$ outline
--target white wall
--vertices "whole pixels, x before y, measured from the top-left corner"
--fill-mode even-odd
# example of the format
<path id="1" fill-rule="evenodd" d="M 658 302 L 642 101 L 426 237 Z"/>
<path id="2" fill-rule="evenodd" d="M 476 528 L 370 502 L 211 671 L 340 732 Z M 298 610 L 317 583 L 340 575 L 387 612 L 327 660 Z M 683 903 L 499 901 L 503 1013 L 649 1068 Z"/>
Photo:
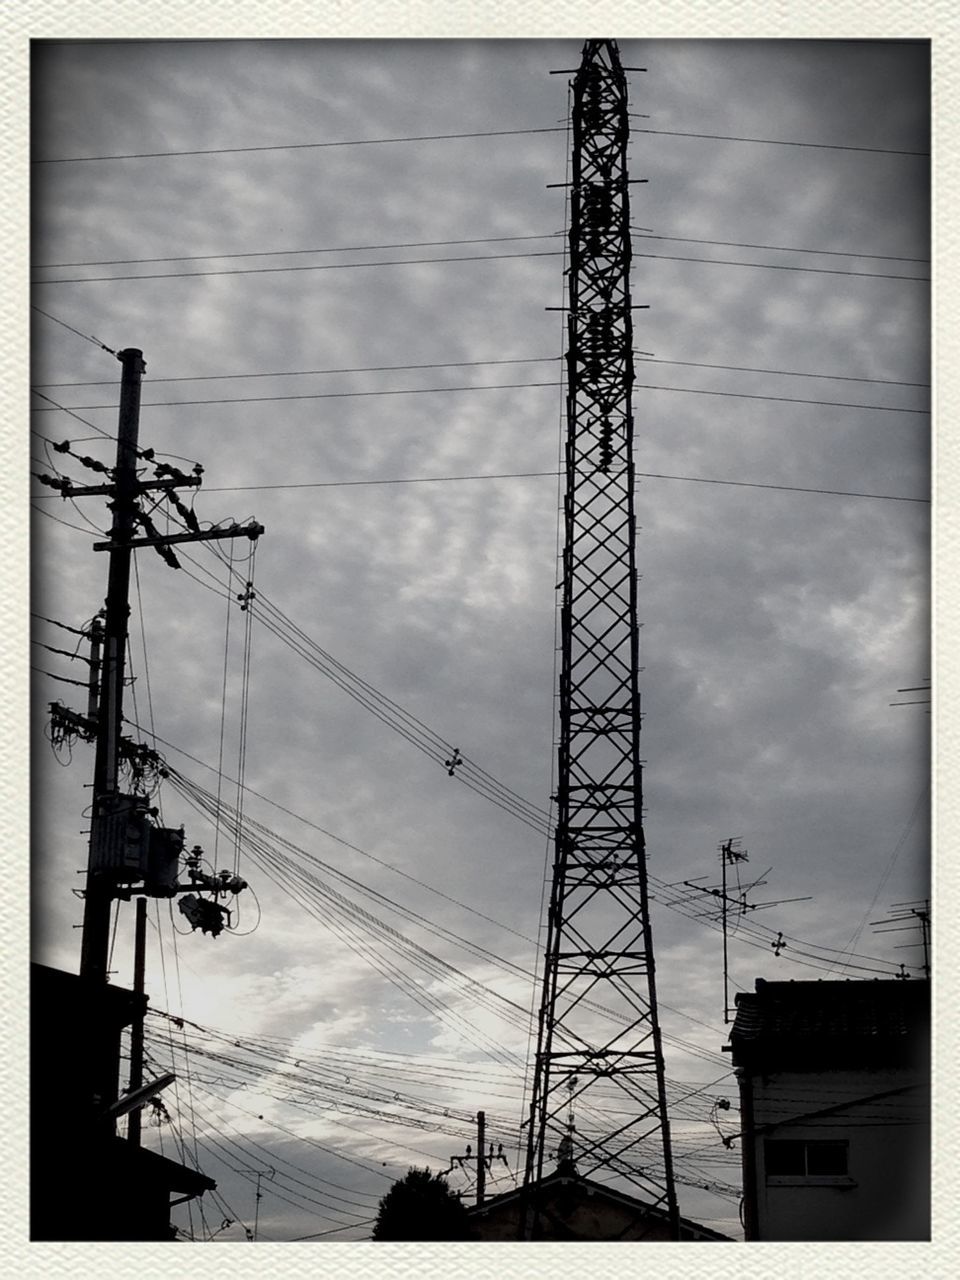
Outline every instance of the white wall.
<path id="1" fill-rule="evenodd" d="M 768 1077 L 754 1077 L 754 1122 L 757 1130 L 774 1123 L 777 1128 L 756 1134 L 759 1238 L 767 1240 L 901 1240 L 929 1238 L 930 1171 L 929 1148 L 929 1106 L 924 1086 L 878 1099 L 875 1095 L 917 1084 L 917 1072 L 905 1069 L 778 1073 Z M 764 1138 L 848 1141 L 847 1177 L 768 1178 L 764 1160 Z M 808 1114 L 840 1105 L 842 1109 L 817 1118 Z"/>

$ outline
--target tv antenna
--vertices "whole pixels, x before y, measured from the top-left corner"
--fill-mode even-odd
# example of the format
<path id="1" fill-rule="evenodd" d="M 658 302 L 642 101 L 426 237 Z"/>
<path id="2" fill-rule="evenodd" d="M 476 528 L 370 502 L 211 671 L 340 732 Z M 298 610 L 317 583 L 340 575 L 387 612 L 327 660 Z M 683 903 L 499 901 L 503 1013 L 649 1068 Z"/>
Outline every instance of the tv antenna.
<path id="1" fill-rule="evenodd" d="M 690 880 L 682 881 L 685 886 L 710 895 L 719 902 L 723 949 L 724 1025 L 730 1022 L 728 941 L 730 908 L 735 906 L 738 923 L 747 912 L 792 902 L 811 900 L 810 896 L 754 903 L 747 902 L 747 895 L 754 889 L 765 885 L 771 867 L 746 886 L 740 884 L 739 865 L 749 861 L 748 853 L 742 846 L 741 837 L 731 837 L 718 846 L 721 864 L 721 886 L 701 886 Z M 728 868 L 732 866 L 736 867 L 737 890 L 735 895 L 728 893 Z M 786 946 L 780 933 L 774 955 L 779 956 Z"/>
<path id="2" fill-rule="evenodd" d="M 925 977 L 929 978 L 931 973 L 930 958 L 931 924 L 930 899 L 902 903 L 892 904 L 890 917 L 870 924 L 877 933 L 888 933 L 920 930 L 920 941 L 900 945 L 894 949 L 910 949 L 921 945 L 923 949 L 923 972 Z"/>

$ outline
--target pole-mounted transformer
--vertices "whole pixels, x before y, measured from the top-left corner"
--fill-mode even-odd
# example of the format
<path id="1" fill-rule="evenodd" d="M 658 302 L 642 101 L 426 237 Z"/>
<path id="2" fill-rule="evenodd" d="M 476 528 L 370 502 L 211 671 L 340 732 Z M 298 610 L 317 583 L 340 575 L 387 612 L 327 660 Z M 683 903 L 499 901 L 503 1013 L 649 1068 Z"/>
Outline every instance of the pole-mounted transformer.
<path id="1" fill-rule="evenodd" d="M 587 41 L 573 83 L 573 152 L 569 223 L 566 477 L 561 621 L 562 651 L 559 698 L 559 750 L 555 848 L 525 1183 L 527 1237 L 536 1235 L 537 1193 L 545 1162 L 562 1150 L 565 1168 L 587 1178 L 601 1172 L 667 1215 L 673 1239 L 679 1234 L 655 983 L 642 817 L 641 721 L 635 537 L 632 390 L 634 380 L 627 149 L 629 133 L 626 81 L 615 41 Z M 576 1126 L 567 1116 L 576 1107 Z"/>

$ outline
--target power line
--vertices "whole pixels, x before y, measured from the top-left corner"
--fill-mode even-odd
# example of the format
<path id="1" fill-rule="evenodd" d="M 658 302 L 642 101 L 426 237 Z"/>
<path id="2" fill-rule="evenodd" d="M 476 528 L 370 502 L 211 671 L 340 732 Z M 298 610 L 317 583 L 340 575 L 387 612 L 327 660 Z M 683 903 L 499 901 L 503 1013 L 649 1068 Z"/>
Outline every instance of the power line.
<path id="1" fill-rule="evenodd" d="M 384 389 L 372 391 L 348 392 L 308 393 L 295 395 L 256 397 L 221 398 L 167 402 L 144 402 L 141 408 L 209 405 L 326 399 L 331 398 L 361 398 L 388 395 L 403 395 L 512 389 L 528 389 L 561 386 L 559 381 L 518 384 L 494 384 L 463 386 L 396 389 Z M 109 404 L 81 405 L 75 408 L 85 410 L 116 409 L 117 405 Z M 52 412 L 61 405 L 50 408 L 43 406 L 32 411 L 37 412 Z"/>
<path id="2" fill-rule="evenodd" d="M 811 267 L 783 264 L 744 262 L 729 260 L 702 259 L 700 258 L 635 252 L 633 256 L 650 260 L 661 260 L 714 265 L 721 265 L 762 269 L 861 277 L 890 280 L 900 280 L 920 282 L 929 282 L 930 278 L 895 274 L 853 271 L 845 269 Z"/>
<path id="3" fill-rule="evenodd" d="M 554 126 L 544 128 L 482 131 L 444 134 L 267 145 L 166 151 L 162 152 L 43 158 L 32 159 L 33 164 L 83 163 L 138 159 L 168 158 L 315 149 L 370 145 L 389 145 L 405 143 L 494 137 L 539 135 L 566 132 L 566 126 Z M 800 141 L 663 130 L 639 127 L 634 132 L 656 135 L 819 149 L 924 157 L 929 156 L 929 152 Z"/>
<path id="4" fill-rule="evenodd" d="M 790 246 L 775 246 L 750 242 L 729 242 L 699 238 L 660 235 L 632 226 L 631 230 L 635 232 L 638 239 L 650 239 L 683 243 L 702 244 L 723 247 L 739 247 L 772 251 L 864 258 L 885 261 L 899 261 L 925 264 L 930 262 L 929 258 L 916 258 L 897 255 L 885 255 L 865 253 L 857 251 L 843 251 Z"/>
<path id="5" fill-rule="evenodd" d="M 88 335 L 70 325 L 38 307 L 31 304 L 31 309 L 48 319 L 112 355 L 116 356 L 117 352 L 107 346 L 94 336 Z"/>
<path id="6" fill-rule="evenodd" d="M 212 259 L 288 256 L 421 247 L 438 247 L 473 244 L 513 242 L 533 240 L 560 239 L 563 235 L 562 231 L 536 235 L 506 236 L 433 241 L 331 246 L 284 250 L 251 251 L 111 260 L 91 260 L 68 262 L 34 264 L 35 269 L 60 269 L 70 267 L 78 267 L 200 261 Z M 885 261 L 898 261 L 926 264 L 930 259 L 837 250 L 766 245 L 749 242 L 729 242 L 709 239 L 656 234 L 637 227 L 630 227 L 636 234 L 634 238 L 723 247 L 751 248 L 772 251 L 861 258 Z"/>
<path id="7" fill-rule="evenodd" d="M 388 486 L 538 478 L 555 478 L 563 473 L 556 470 L 512 473 L 470 474 L 463 475 L 383 478 L 359 480 L 304 482 L 205 487 L 204 492 L 234 492 Z M 638 478 L 665 480 L 831 496 L 928 504 L 931 498 L 832 489 L 810 486 L 795 486 L 763 482 L 753 482 L 675 474 L 636 471 Z M 35 500 L 42 498 L 57 498 L 56 494 L 39 494 Z"/>
<path id="8" fill-rule="evenodd" d="M 513 389 L 534 389 L 563 386 L 559 380 L 521 384 L 486 384 L 465 386 L 388 389 L 365 391 L 306 393 L 294 395 L 254 397 L 216 398 L 167 402 L 143 402 L 142 408 L 273 402 L 338 398 L 362 398 L 392 395 L 404 395 Z M 930 410 L 848 402 L 832 402 L 818 399 L 693 388 L 670 387 L 635 383 L 636 389 L 800 404 L 828 407 L 838 407 L 887 412 L 929 415 Z M 88 404 L 73 407 L 66 412 L 116 409 L 116 404 Z M 38 407 L 33 412 L 51 412 L 64 406 Z M 34 391 L 44 399 L 50 399 Z"/>
<path id="9" fill-rule="evenodd" d="M 33 285 L 41 285 L 139 280 L 153 280 L 210 277 L 230 275 L 267 274 L 407 265 L 424 265 L 491 260 L 504 260 L 551 256 L 562 256 L 562 250 L 510 254 L 493 254 L 427 258 L 407 260 L 388 260 L 377 262 L 329 263 L 300 266 L 249 268 L 231 268 L 211 271 L 152 273 L 132 275 L 117 275 L 96 277 L 58 278 L 32 281 Z"/>
<path id="10" fill-rule="evenodd" d="M 237 147 L 227 147 L 198 150 L 183 150 L 160 152 L 33 159 L 32 164 L 74 163 L 154 158 L 165 158 L 278 151 L 283 150 L 299 150 L 371 145 L 510 136 L 530 135 L 567 132 L 564 127 L 553 127 L 544 128 L 489 131 L 365 139 Z"/>
<path id="11" fill-rule="evenodd" d="M 494 366 L 513 364 L 559 362 L 561 357 L 541 357 L 441 362 L 379 366 L 350 367 L 287 371 L 271 371 L 255 373 L 240 373 L 213 375 L 183 375 L 175 377 L 150 378 L 150 384 L 176 382 L 197 382 L 202 381 L 345 374 L 371 372 Z M 113 385 L 112 381 L 89 381 L 48 384 L 38 383 L 33 385 L 54 388 Z"/>
<path id="12" fill-rule="evenodd" d="M 787 146 L 844 151 L 922 157 L 929 157 L 930 151 L 915 151 L 837 144 L 829 144 L 790 140 L 778 140 L 774 139 L 662 130 L 638 127 L 631 132 L 677 137 L 681 137 L 783 146 Z M 631 118 L 646 118 L 631 113 Z"/>
<path id="13" fill-rule="evenodd" d="M 537 472 L 428 477 L 396 478 L 369 480 L 312 482 L 288 484 L 240 486 L 227 486 L 204 490 L 207 492 L 313 488 L 354 487 L 468 481 L 555 477 L 563 473 L 559 471 L 542 471 Z M 718 485 L 869 499 L 907 502 L 930 503 L 929 498 L 850 491 L 813 487 L 805 487 L 660 473 L 639 472 L 635 475 L 642 478 L 668 480 Z"/>
<path id="14" fill-rule="evenodd" d="M 474 361 L 455 361 L 379 366 L 346 367 L 284 371 L 265 371 L 253 373 L 231 373 L 207 375 L 183 375 L 148 379 L 151 385 L 160 383 L 312 376 L 374 372 L 489 366 L 530 363 L 557 363 L 563 357 L 551 356 Z M 653 357 L 642 357 L 637 355 L 638 363 L 656 363 L 676 366 L 836 381 L 846 381 L 869 384 L 898 386 L 927 389 L 930 383 L 816 372 L 739 366 Z M 34 387 L 58 388 L 114 385 L 114 379 L 55 383 L 35 383 Z"/>
<path id="15" fill-rule="evenodd" d="M 502 260 L 554 256 L 562 256 L 562 250 L 511 254 L 492 254 L 365 262 L 311 264 L 300 266 L 233 268 L 212 271 L 149 273 L 123 275 L 53 278 L 32 281 L 33 285 L 214 277 L 230 275 L 269 274 L 409 265 L 420 265 L 491 260 Z M 700 264 L 836 275 L 877 279 L 928 282 L 930 278 L 886 273 L 852 271 L 847 269 L 809 267 L 793 265 L 735 261 L 646 253 L 634 253 L 639 258 Z"/>
<path id="16" fill-rule="evenodd" d="M 666 359 L 654 357 L 638 357 L 638 363 L 656 363 L 678 366 L 794 377 L 812 378 L 836 381 L 848 381 L 872 384 L 902 386 L 914 388 L 929 388 L 929 383 L 912 382 L 900 380 L 859 377 L 847 375 L 750 367 Z M 74 384 L 78 385 L 103 385 L 101 384 Z"/>
<path id="17" fill-rule="evenodd" d="M 50 408 L 37 409 L 33 412 L 63 411 L 103 437 L 113 439 L 110 433 L 81 417 L 71 408 L 62 405 L 40 392 L 33 389 L 33 394 L 48 402 Z M 38 433 L 32 432 L 50 444 L 54 443 Z"/>
<path id="18" fill-rule="evenodd" d="M 431 754 L 429 745 L 424 742 L 416 742 L 411 736 L 408 727 L 397 722 L 397 715 L 405 718 L 408 724 L 420 726 L 427 738 L 439 744 L 444 742 L 433 731 L 383 694 L 379 693 L 344 666 L 328 655 L 324 655 L 336 668 L 340 675 L 319 666 L 315 658 L 307 654 L 302 647 L 290 646 L 332 679 L 352 697 L 364 705 L 389 727 L 396 729 L 414 745 Z M 493 793 L 481 791 L 485 796 L 507 812 L 539 830 L 549 832 L 549 815 L 532 805 L 471 762 L 467 762 L 480 780 L 489 779 Z M 703 913 L 695 909 L 675 887 L 656 877 L 651 877 L 651 882 L 668 895 L 659 899 L 667 906 L 694 920 L 700 921 L 712 928 L 719 928 L 719 923 L 704 917 Z M 765 949 L 773 935 L 773 931 L 765 926 L 752 926 L 743 925 L 740 932 L 751 945 Z M 811 944 L 817 950 L 816 944 L 798 943 L 796 939 L 787 937 L 793 957 L 800 965 L 809 965 L 810 960 L 816 962 L 823 959 L 803 948 Z M 279 619 L 305 640 L 318 655 L 324 653 L 307 635 L 265 598 L 261 602 L 268 606 Z M 372 692 L 380 701 L 381 707 L 371 706 L 366 694 L 361 695 L 350 686 L 350 682 L 358 683 L 362 690 Z M 279 630 L 271 627 L 275 634 L 289 644 L 289 639 Z M 188 784 L 195 792 L 199 790 L 195 784 Z M 249 843 L 252 835 L 248 829 L 246 837 Z M 264 615 L 259 613 L 259 621 L 265 621 Z M 869 972 L 885 972 L 870 968 Z M 872 956 L 860 958 L 873 960 Z M 338 872 L 339 877 L 349 879 Z M 172 774 L 176 777 L 177 771 L 173 770 Z M 297 848 L 290 843 L 291 850 Z M 189 753 L 183 752 L 190 759 Z"/>
<path id="19" fill-rule="evenodd" d="M 72 267 L 117 265 L 133 265 L 151 263 L 180 262 L 253 257 L 266 257 L 408 248 L 419 247 L 436 247 L 473 244 L 510 242 L 561 238 L 562 232 L 554 232 L 541 235 L 506 236 L 419 242 L 395 242 L 371 245 L 367 244 L 301 249 L 239 252 L 113 260 L 97 260 L 57 263 L 34 264 L 35 269 L 50 269 Z"/>
<path id="20" fill-rule="evenodd" d="M 814 405 L 826 407 L 842 407 L 876 411 L 929 415 L 931 410 L 862 404 L 848 402 L 831 402 L 823 400 L 755 394 L 703 389 L 671 387 L 667 387 L 635 383 L 635 388 L 640 389 L 702 395 L 711 395 L 734 398 Z M 105 407 L 103 406 L 81 406 L 85 407 Z"/>

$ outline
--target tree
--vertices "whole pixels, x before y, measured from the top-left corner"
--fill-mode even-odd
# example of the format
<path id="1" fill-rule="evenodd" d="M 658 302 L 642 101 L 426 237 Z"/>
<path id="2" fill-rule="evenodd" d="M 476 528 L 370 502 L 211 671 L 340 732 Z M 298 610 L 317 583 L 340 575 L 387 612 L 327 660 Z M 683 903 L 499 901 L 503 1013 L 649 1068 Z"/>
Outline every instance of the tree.
<path id="1" fill-rule="evenodd" d="M 431 1173 L 430 1169 L 411 1168 L 403 1179 L 396 1181 L 380 1201 L 372 1239 L 386 1241 L 450 1241 L 471 1239 L 472 1235 L 466 1210 L 460 1200 L 450 1189 L 443 1175 Z"/>

